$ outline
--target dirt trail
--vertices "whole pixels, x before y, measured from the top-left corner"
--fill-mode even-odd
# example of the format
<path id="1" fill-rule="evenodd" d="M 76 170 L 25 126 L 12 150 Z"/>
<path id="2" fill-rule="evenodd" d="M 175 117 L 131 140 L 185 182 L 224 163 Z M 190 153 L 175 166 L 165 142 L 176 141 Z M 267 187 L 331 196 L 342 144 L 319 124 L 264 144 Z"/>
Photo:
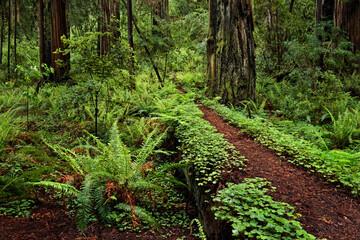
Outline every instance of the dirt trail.
<path id="1" fill-rule="evenodd" d="M 239 133 L 240 129 L 228 124 L 219 116 L 214 111 L 202 106 L 198 106 L 204 113 L 204 119 L 208 121 L 217 128 L 218 132 L 222 133 L 227 140 L 234 145 L 239 152 L 249 160 L 245 171 L 235 177 L 239 179 L 251 177 L 260 177 L 265 178 L 269 181 L 277 188 L 275 193 L 271 194 L 275 200 L 289 203 L 292 206 L 296 207 L 296 211 L 302 215 L 300 220 L 305 230 L 319 238 L 325 238 L 333 240 L 360 240 L 360 199 L 355 199 L 344 190 L 337 188 L 332 184 L 320 177 L 288 162 L 284 161 L 272 150 L 262 146 L 243 133 Z"/>

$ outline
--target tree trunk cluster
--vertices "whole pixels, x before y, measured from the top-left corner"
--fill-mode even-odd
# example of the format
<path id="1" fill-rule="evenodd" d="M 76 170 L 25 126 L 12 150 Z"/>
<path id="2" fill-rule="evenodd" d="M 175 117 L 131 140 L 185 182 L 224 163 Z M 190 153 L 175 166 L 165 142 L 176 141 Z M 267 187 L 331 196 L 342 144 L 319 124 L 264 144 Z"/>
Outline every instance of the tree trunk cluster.
<path id="1" fill-rule="evenodd" d="M 104 34 L 99 38 L 99 55 L 103 55 L 110 50 L 110 43 L 112 38 L 117 38 L 121 35 L 120 34 L 116 26 L 116 22 L 120 17 L 119 9 L 117 0 L 99 0 L 99 3 L 102 14 L 102 18 L 100 22 L 100 32 Z M 110 36 L 110 31 L 111 33 L 112 36 Z"/>
<path id="2" fill-rule="evenodd" d="M 345 31 L 349 39 L 354 45 L 354 53 L 360 49 L 360 0 L 350 0 L 346 1 L 340 0 L 317 0 L 316 22 L 325 21 L 333 21 L 335 26 Z"/>

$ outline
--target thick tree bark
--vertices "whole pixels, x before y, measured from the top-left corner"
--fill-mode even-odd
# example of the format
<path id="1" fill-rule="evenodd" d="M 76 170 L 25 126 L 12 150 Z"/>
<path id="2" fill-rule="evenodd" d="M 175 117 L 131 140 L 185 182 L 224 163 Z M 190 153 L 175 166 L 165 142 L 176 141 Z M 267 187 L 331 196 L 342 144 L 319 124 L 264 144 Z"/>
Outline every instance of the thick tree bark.
<path id="1" fill-rule="evenodd" d="M 255 100 L 256 94 L 255 50 L 254 46 L 253 29 L 253 23 L 252 0 L 231 0 L 227 1 L 215 0 L 209 0 L 209 34 L 207 46 L 208 52 L 208 79 L 207 83 L 208 89 L 208 95 L 212 97 L 221 96 L 221 103 L 231 104 L 235 106 L 240 104 L 240 101 L 250 99 Z"/>
<path id="2" fill-rule="evenodd" d="M 69 65 L 70 55 L 68 54 L 64 55 L 63 53 L 56 51 L 59 49 L 63 49 L 63 44 L 61 40 L 61 36 L 67 36 L 66 17 L 66 6 L 64 0 L 52 0 L 51 9 L 51 51 L 52 55 L 51 60 L 51 65 L 54 69 L 55 73 L 54 74 L 54 81 L 58 81 L 62 80 L 67 77 L 67 74 L 69 70 Z M 61 67 L 56 63 L 60 61 L 61 63 Z"/>
<path id="3" fill-rule="evenodd" d="M 350 0 L 346 2 L 339 0 L 335 0 L 334 15 L 334 25 L 341 28 L 342 30 L 346 31 L 347 35 L 349 39 L 354 45 L 354 52 L 359 51 L 360 49 L 360 0 Z"/>

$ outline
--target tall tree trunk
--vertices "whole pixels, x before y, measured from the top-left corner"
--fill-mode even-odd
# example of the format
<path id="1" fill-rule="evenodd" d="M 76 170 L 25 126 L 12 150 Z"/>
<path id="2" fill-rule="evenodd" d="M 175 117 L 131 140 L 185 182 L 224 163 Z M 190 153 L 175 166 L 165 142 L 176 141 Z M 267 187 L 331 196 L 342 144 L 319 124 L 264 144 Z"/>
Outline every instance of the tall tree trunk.
<path id="1" fill-rule="evenodd" d="M 4 34 L 5 13 L 4 12 L 3 6 L 0 6 L 1 8 L 1 22 L 0 43 L 0 65 L 2 65 L 3 53 Z"/>
<path id="2" fill-rule="evenodd" d="M 100 36 L 98 45 L 99 47 L 99 54 L 102 55 L 109 51 L 110 49 L 110 42 L 112 41 L 116 41 L 117 38 L 120 37 L 120 33 L 117 28 L 117 24 L 116 26 L 117 21 L 112 21 L 112 17 L 116 20 L 120 19 L 120 14 L 117 0 L 100 0 L 99 3 L 100 8 L 102 12 L 102 17 L 99 24 L 99 29 L 101 33 L 103 33 L 104 34 Z"/>
<path id="3" fill-rule="evenodd" d="M 107 5 L 107 0 L 101 0 L 99 1 L 101 12 L 102 10 L 102 16 L 100 22 L 100 31 L 102 34 L 100 37 L 99 48 L 100 46 L 99 51 L 100 55 L 104 55 L 109 49 L 109 40 L 107 34 L 108 30 L 107 17 L 109 14 L 108 8 Z"/>
<path id="4" fill-rule="evenodd" d="M 69 62 L 70 58 L 69 54 L 65 55 L 57 51 L 59 49 L 63 49 L 63 44 L 61 40 L 61 36 L 67 35 L 66 18 L 66 6 L 64 0 L 52 0 L 51 9 L 51 65 L 54 69 L 55 73 L 54 72 L 54 77 L 55 81 L 60 81 L 67 77 L 67 74 L 69 70 Z M 60 66 L 56 63 L 60 61 L 62 66 Z"/>
<path id="5" fill-rule="evenodd" d="M 38 12 L 39 20 L 39 49 L 40 65 L 40 69 L 42 73 L 44 69 L 43 70 L 42 64 L 44 63 L 45 55 L 45 48 L 44 29 L 44 5 L 43 0 L 39 0 L 38 2 L 39 6 Z"/>
<path id="6" fill-rule="evenodd" d="M 231 0 L 227 1 L 217 0 L 210 0 L 209 16 L 209 20 L 208 55 L 208 78 L 207 83 L 208 89 L 208 95 L 212 97 L 221 96 L 221 103 L 231 104 L 235 106 L 240 104 L 240 101 L 250 99 L 255 100 L 256 92 L 255 51 L 253 33 L 254 28 L 253 23 L 252 0 Z"/>
<path id="7" fill-rule="evenodd" d="M 354 46 L 354 52 L 359 51 L 360 49 L 360 0 L 349 0 L 346 2 L 339 0 L 335 0 L 334 15 L 334 25 L 341 28 L 342 30 L 346 31 L 347 35 Z"/>
<path id="8" fill-rule="evenodd" d="M 14 22 L 14 67 L 18 66 L 17 65 L 17 25 L 18 17 L 17 4 L 17 0 L 14 0 L 14 19 L 15 17 Z"/>
<path id="9" fill-rule="evenodd" d="M 7 57 L 8 57 L 7 61 L 8 60 L 7 64 L 8 68 L 7 67 L 8 77 L 10 77 L 10 64 L 11 48 L 11 0 L 8 0 L 8 52 Z"/>
<path id="10" fill-rule="evenodd" d="M 133 18 L 132 7 L 132 0 L 127 0 L 127 21 L 128 39 L 128 43 L 130 48 L 131 54 L 130 61 L 130 65 L 131 71 L 130 69 L 130 74 L 133 75 L 134 67 L 134 58 L 133 53 L 134 49 L 133 36 L 133 27 L 132 22 Z"/>

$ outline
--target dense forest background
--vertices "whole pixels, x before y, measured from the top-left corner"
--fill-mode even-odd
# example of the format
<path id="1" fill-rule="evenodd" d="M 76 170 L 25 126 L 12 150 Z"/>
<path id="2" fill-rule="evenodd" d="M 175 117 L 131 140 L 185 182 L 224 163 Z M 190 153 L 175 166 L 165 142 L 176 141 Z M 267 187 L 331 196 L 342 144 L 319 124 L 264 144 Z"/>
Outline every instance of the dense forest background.
<path id="1" fill-rule="evenodd" d="M 78 229 L 83 232 L 90 223 L 97 221 L 125 230 L 154 227 L 189 226 L 194 215 L 189 217 L 188 202 L 192 201 L 183 175 L 179 169 L 195 166 L 196 180 L 202 185 L 217 184 L 221 177 L 208 161 L 213 154 L 204 141 L 194 136 L 200 126 L 207 127 L 197 119 L 202 115 L 192 102 L 200 102 L 210 107 L 225 105 L 232 113 L 227 117 L 231 121 L 233 114 L 244 116 L 241 127 L 287 157 L 292 156 L 303 165 L 344 186 L 355 196 L 359 196 L 360 182 L 360 68 L 360 2 L 356 0 L 234 0 L 228 1 L 202 0 L 0 0 L 0 215 L 28 216 L 39 200 L 39 191 L 50 192 L 72 210 L 71 215 L 76 216 Z M 228 159 L 227 147 L 214 140 L 223 150 L 215 152 Z M 191 141 L 198 141 L 200 148 L 196 149 Z M 203 149 L 205 157 L 196 157 Z M 200 228 L 199 237 L 205 237 Z"/>

